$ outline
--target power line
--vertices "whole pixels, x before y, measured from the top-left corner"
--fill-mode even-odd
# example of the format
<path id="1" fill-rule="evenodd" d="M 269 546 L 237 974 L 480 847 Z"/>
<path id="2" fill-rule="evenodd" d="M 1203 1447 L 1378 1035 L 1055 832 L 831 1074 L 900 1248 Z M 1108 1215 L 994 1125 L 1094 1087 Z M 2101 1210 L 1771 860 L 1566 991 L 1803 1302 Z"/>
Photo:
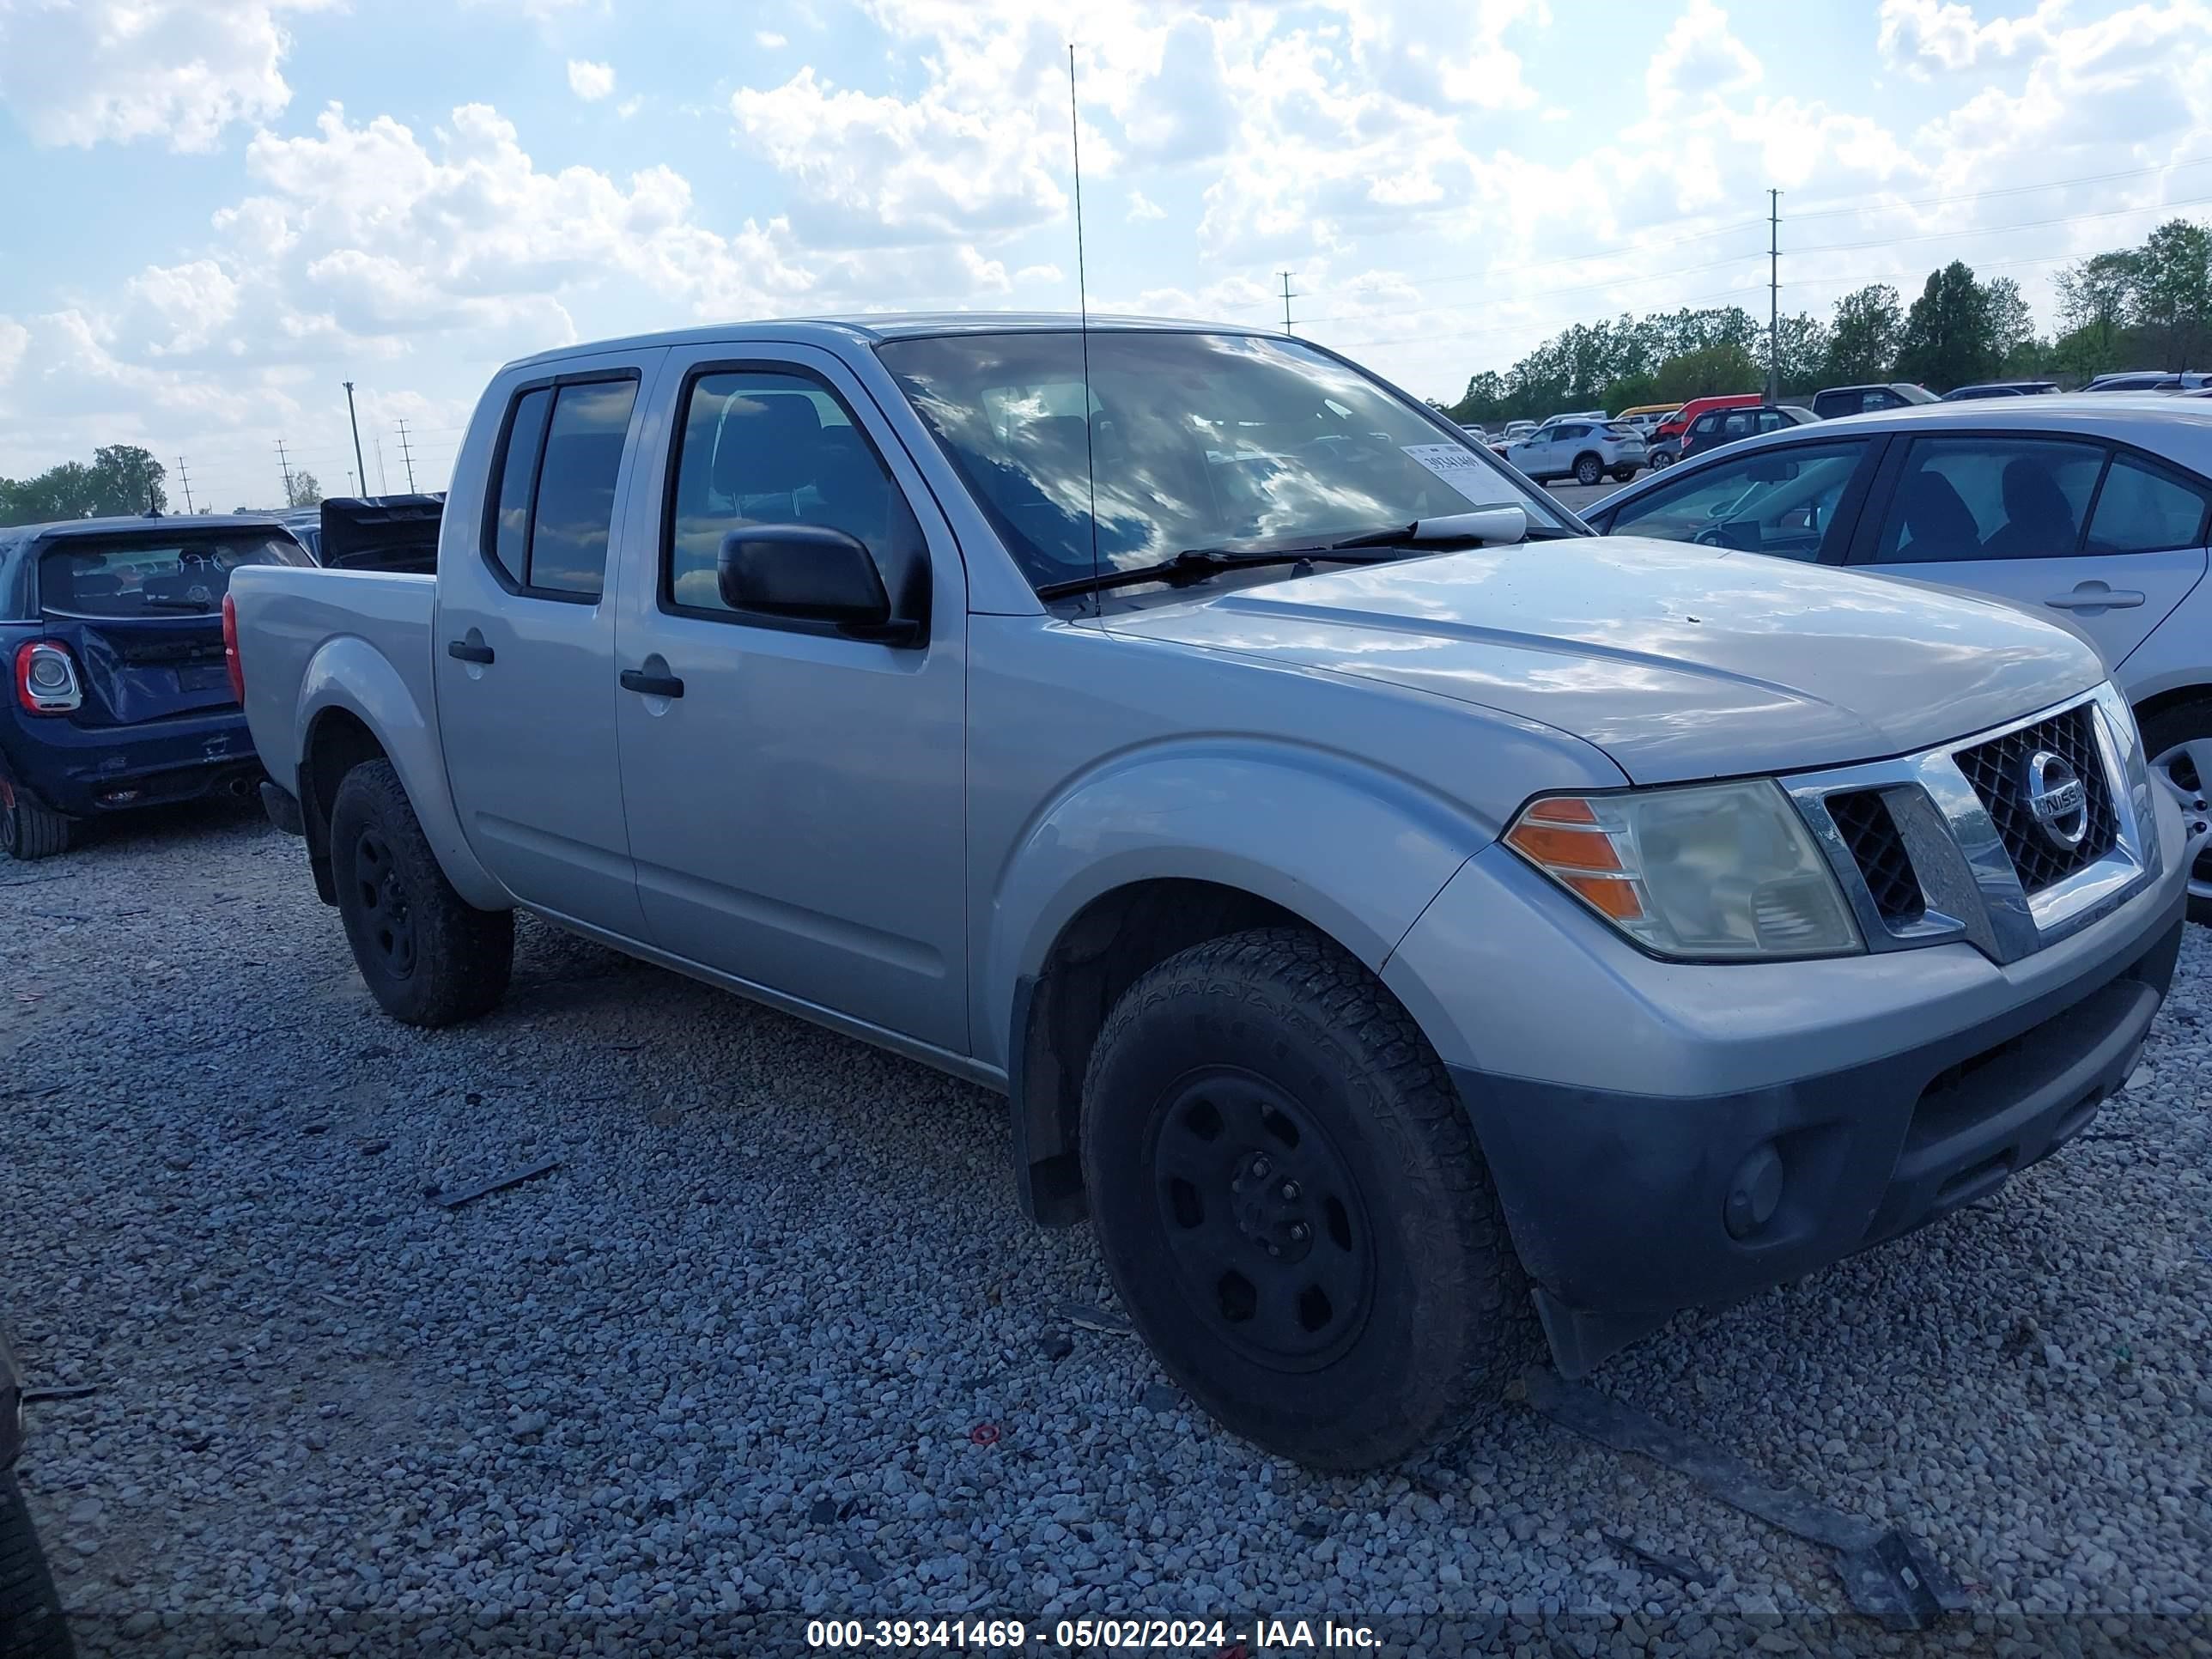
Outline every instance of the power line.
<path id="1" fill-rule="evenodd" d="M 2212 204 L 2212 197 L 2135 204 L 2094 211 L 2070 214 L 2043 220 L 1948 230 L 1859 242 L 1822 244 L 1793 249 L 1794 252 L 1807 253 L 1894 246 L 1937 240 L 1948 240 L 1966 236 L 1996 234 L 2010 231 L 2045 228 L 2134 213 L 2163 211 Z"/>
<path id="2" fill-rule="evenodd" d="M 1288 336 L 1293 332 L 1291 309 L 1292 291 L 1291 288 L 1291 273 L 1287 270 L 1279 272 L 1282 283 L 1282 297 L 1284 314 L 1284 333 Z"/>
<path id="3" fill-rule="evenodd" d="M 1874 202 L 1869 206 L 1816 208 L 1792 214 L 1798 221 L 1898 210 L 1987 199 L 2162 173 L 2189 167 L 2212 164 L 2212 155 L 2034 184 L 2011 185 L 1951 195 L 1892 202 Z M 1875 191 L 1857 198 L 1848 197 L 1830 198 L 1831 202 L 1871 198 L 1882 193 Z"/>

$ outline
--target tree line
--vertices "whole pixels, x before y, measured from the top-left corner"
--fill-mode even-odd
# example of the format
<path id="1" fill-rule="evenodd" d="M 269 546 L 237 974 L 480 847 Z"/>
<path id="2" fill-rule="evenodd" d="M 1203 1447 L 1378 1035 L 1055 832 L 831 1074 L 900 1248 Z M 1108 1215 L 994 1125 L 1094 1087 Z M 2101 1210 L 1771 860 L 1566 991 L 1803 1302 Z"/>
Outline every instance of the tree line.
<path id="1" fill-rule="evenodd" d="M 149 452 L 137 445 L 113 445 L 97 449 L 90 464 L 66 461 L 25 480 L 0 477 L 0 527 L 92 517 L 131 516 L 170 511 L 166 469 Z M 323 491 L 311 471 L 292 471 L 289 507 L 313 506 L 323 499 Z M 198 509 L 203 515 L 215 510 L 210 503 Z M 234 510 L 242 515 L 252 510 L 241 505 Z"/>
<path id="2" fill-rule="evenodd" d="M 2212 229 L 2179 218 L 2158 228 L 2139 246 L 2097 254 L 2059 273 L 2057 330 L 2043 337 L 2017 285 L 2009 276 L 1983 280 L 1961 260 L 1933 270 L 1908 308 L 1893 286 L 1875 283 L 1842 297 L 1826 320 L 1802 313 L 1779 319 L 1777 345 L 1784 400 L 1804 400 L 1822 386 L 1906 380 L 1939 392 L 1987 379 L 2051 379 L 2075 385 L 2110 369 L 2201 368 L 2212 355 Z M 1615 410 L 1715 394 L 1763 391 L 1766 383 L 1767 326 L 1742 307 L 1729 306 L 1576 325 L 1547 341 L 1507 369 L 1479 372 L 1448 412 L 1457 421 L 1493 424 L 1586 406 Z"/>

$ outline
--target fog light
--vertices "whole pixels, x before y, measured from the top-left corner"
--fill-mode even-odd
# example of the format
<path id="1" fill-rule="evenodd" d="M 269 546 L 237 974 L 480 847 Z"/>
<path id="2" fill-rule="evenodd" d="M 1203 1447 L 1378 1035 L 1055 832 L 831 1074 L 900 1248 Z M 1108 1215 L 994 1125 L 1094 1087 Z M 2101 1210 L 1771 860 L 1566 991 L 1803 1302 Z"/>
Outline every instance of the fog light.
<path id="1" fill-rule="evenodd" d="M 1738 1167 L 1731 1181 L 1724 1207 L 1724 1224 L 1731 1237 L 1741 1240 L 1758 1231 L 1770 1221 L 1778 1207 L 1784 1183 L 1784 1167 L 1774 1146 L 1766 1144 L 1748 1155 Z"/>

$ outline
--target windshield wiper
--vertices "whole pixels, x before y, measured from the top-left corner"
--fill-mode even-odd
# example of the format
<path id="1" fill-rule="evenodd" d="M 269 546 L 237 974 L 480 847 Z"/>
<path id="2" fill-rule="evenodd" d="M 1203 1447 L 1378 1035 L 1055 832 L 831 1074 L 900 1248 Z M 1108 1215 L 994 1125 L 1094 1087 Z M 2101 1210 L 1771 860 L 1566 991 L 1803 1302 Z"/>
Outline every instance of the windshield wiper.
<path id="1" fill-rule="evenodd" d="M 1310 546 L 1246 551 L 1230 545 L 1188 549 L 1157 563 L 1040 585 L 1036 592 L 1045 599 L 1110 588 L 1150 583 L 1184 584 L 1232 569 L 1322 561 L 1352 563 L 1380 562 L 1399 556 L 1403 549 L 1522 540 L 1528 534 L 1526 515 L 1519 507 L 1507 507 L 1437 517 L 1362 532 Z"/>
<path id="2" fill-rule="evenodd" d="M 1352 563 L 1381 562 L 1396 556 L 1395 552 L 1338 552 L 1331 544 L 1242 553 L 1224 548 L 1188 549 L 1153 564 L 1126 568 L 1101 570 L 1097 574 L 1042 584 L 1035 590 L 1040 599 L 1048 599 L 1117 587 L 1152 583 L 1182 585 L 1230 570 L 1275 565 L 1305 563 L 1318 560 Z"/>

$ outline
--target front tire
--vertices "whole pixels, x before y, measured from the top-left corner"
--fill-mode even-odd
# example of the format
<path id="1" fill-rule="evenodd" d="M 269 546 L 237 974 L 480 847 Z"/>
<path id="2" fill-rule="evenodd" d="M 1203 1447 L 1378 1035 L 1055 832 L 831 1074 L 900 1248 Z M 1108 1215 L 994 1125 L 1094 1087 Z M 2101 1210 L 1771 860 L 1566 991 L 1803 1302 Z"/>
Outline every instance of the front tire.
<path id="1" fill-rule="evenodd" d="M 1242 933 L 1192 947 L 1145 974 L 1116 1004 L 1097 1043 L 1085 1087 L 1081 1154 L 1095 1226 L 1118 1296 L 1163 1367 L 1225 1428 L 1266 1449 L 1322 1469 L 1361 1469 L 1405 1456 L 1446 1434 L 1476 1398 L 1503 1385 L 1528 1352 L 1532 1323 L 1525 1281 L 1450 1079 L 1411 1018 L 1360 963 L 1328 942 L 1297 928 Z"/>
<path id="2" fill-rule="evenodd" d="M 1586 454 L 1578 458 L 1574 465 L 1573 475 L 1577 483 L 1589 488 L 1600 483 L 1603 474 L 1602 464 L 1598 457 L 1593 454 Z"/>
<path id="3" fill-rule="evenodd" d="M 1649 464 L 1654 471 L 1662 470 L 1674 463 L 1674 456 L 1668 452 L 1661 451 L 1653 453 Z"/>
<path id="4" fill-rule="evenodd" d="M 395 770 L 387 761 L 357 765 L 342 780 L 333 805 L 330 830 L 331 870 L 341 915 L 361 975 L 383 1011 L 403 1024 L 439 1027 L 479 1017 L 501 1002 L 511 976 L 514 932 L 513 912 L 479 910 L 461 899 L 436 861 Z"/>
<path id="5" fill-rule="evenodd" d="M 26 863 L 58 855 L 68 850 L 73 841 L 76 821 L 45 805 L 5 775 L 0 774 L 0 853 Z"/>
<path id="6" fill-rule="evenodd" d="M 20 1487 L 13 1474 L 0 1472 L 0 1659 L 72 1659 L 75 1651 L 55 1582 L 42 1551 Z"/>
<path id="7" fill-rule="evenodd" d="M 2172 706 L 2141 722 L 2142 737 L 2154 777 L 2185 801 L 2185 811 L 2197 799 L 2212 799 L 2212 701 Z M 2201 926 L 2212 926 L 2212 845 L 2206 846 L 2197 855 L 2189 878 L 2188 921 Z"/>

